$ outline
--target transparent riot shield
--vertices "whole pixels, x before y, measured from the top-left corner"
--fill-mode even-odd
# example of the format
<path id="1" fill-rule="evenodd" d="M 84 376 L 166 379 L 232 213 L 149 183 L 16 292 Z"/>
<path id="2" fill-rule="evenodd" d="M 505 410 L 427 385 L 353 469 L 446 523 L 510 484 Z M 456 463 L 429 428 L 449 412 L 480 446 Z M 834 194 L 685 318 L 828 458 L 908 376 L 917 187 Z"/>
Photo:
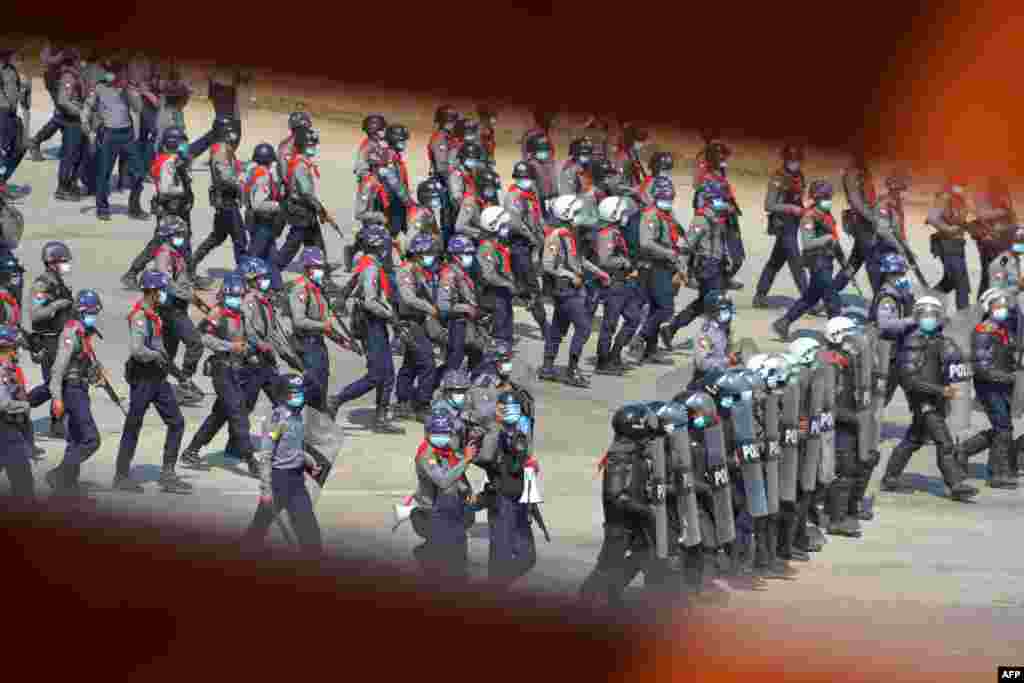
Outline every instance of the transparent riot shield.
<path id="1" fill-rule="evenodd" d="M 969 437 L 971 429 L 971 414 L 973 410 L 973 361 L 971 354 L 973 332 L 982 317 L 979 307 L 975 306 L 952 316 L 944 327 L 944 335 L 953 344 L 948 344 L 943 355 L 943 375 L 946 382 L 957 387 L 957 396 L 946 403 L 946 411 L 947 425 L 956 442 Z"/>
<path id="2" fill-rule="evenodd" d="M 719 544 L 735 542 L 736 534 L 730 479 L 726 459 L 727 455 L 723 430 L 720 424 L 703 429 L 707 479 L 712 491 L 711 495 L 716 539 Z"/>
<path id="3" fill-rule="evenodd" d="M 801 382 L 805 383 L 805 394 L 807 398 L 806 414 L 809 419 L 809 431 L 806 436 L 804 448 L 800 458 L 799 473 L 799 479 L 801 487 L 804 492 L 811 492 L 815 490 L 821 458 L 822 442 L 821 438 L 825 384 L 824 374 L 819 368 L 801 375 Z"/>
<path id="4" fill-rule="evenodd" d="M 777 392 L 770 392 L 762 398 L 764 431 L 763 435 L 764 443 L 764 448 L 762 452 L 762 463 L 764 476 L 767 510 L 768 514 L 775 514 L 779 512 L 780 494 L 780 485 L 779 472 L 781 456 L 781 432 L 780 434 L 782 403 L 782 394 Z"/>
<path id="5" fill-rule="evenodd" d="M 698 507 L 694 483 L 694 469 L 693 454 L 690 448 L 690 435 L 688 429 L 684 426 L 677 429 L 669 435 L 668 440 L 672 462 L 672 470 L 676 476 L 676 499 L 681 530 L 678 542 L 683 546 L 688 548 L 701 544 L 702 540 Z"/>
<path id="6" fill-rule="evenodd" d="M 752 400 L 740 400 L 735 403 L 729 411 L 729 418 L 732 424 L 735 443 L 735 457 L 740 464 L 748 513 L 755 518 L 761 517 L 767 514 L 767 504 L 761 456 L 761 443 L 758 442 L 754 415 L 754 405 Z"/>
<path id="7" fill-rule="evenodd" d="M 668 520 L 666 502 L 667 467 L 666 462 L 666 440 L 663 436 L 652 440 L 648 445 L 648 456 L 652 465 L 651 477 L 647 483 L 647 498 L 654 511 L 655 531 L 655 550 L 657 559 L 663 560 L 668 558 L 669 541 L 668 536 Z"/>

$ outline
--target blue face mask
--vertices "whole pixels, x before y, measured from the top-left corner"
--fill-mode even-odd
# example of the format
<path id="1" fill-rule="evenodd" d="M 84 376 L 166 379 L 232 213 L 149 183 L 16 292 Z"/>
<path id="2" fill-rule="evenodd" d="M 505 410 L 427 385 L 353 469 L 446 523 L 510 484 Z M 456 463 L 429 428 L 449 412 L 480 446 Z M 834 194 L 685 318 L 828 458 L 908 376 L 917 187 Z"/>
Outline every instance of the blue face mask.
<path id="1" fill-rule="evenodd" d="M 303 393 L 297 393 L 295 394 L 291 394 L 287 400 L 287 406 L 294 408 L 300 408 L 304 406 L 305 399 Z"/>
<path id="2" fill-rule="evenodd" d="M 158 297 L 158 302 L 162 305 L 168 303 L 168 293 L 164 290 L 160 290 Z"/>
<path id="3" fill-rule="evenodd" d="M 310 274 L 310 278 L 313 282 L 318 284 L 322 283 L 324 275 L 324 271 L 320 270 L 312 270 Z"/>
<path id="4" fill-rule="evenodd" d="M 241 297 L 225 297 L 224 302 L 225 307 L 234 310 L 238 310 L 241 305 Z"/>
<path id="5" fill-rule="evenodd" d="M 1024 253 L 1024 243 L 1020 243 L 1022 244 L 1014 244 L 1012 248 L 1012 252 L 1020 254 Z"/>
<path id="6" fill-rule="evenodd" d="M 91 329 L 94 329 L 96 325 L 98 320 L 98 316 L 93 314 L 83 315 L 82 321 L 84 326 Z"/>
<path id="7" fill-rule="evenodd" d="M 473 264 L 473 255 L 461 255 L 460 258 L 461 265 L 465 268 L 471 268 Z"/>
<path id="8" fill-rule="evenodd" d="M 994 320 L 1001 322 L 1006 321 L 1009 317 L 1009 310 L 1005 308 L 1000 308 L 993 311 L 992 316 Z"/>
<path id="9" fill-rule="evenodd" d="M 176 248 L 180 248 L 184 246 L 185 242 L 185 237 L 176 237 L 171 239 L 172 246 Z"/>
<path id="10" fill-rule="evenodd" d="M 464 405 L 466 400 L 466 395 L 463 393 L 454 394 L 450 394 L 448 399 L 451 404 L 457 409 L 461 409 Z"/>
<path id="11" fill-rule="evenodd" d="M 721 398 L 720 403 L 723 408 L 727 409 L 731 408 L 734 404 L 734 400 L 732 396 L 728 396 Z"/>
<path id="12" fill-rule="evenodd" d="M 511 374 L 512 370 L 512 362 L 504 362 L 497 365 L 498 371 L 502 376 L 507 376 Z"/>
<path id="13" fill-rule="evenodd" d="M 521 417 L 521 409 L 517 406 L 506 406 L 503 413 L 503 422 L 508 425 L 514 425 L 518 423 Z"/>
<path id="14" fill-rule="evenodd" d="M 728 310 L 723 310 L 719 312 L 718 317 L 719 322 L 723 323 L 727 323 L 731 321 L 732 317 L 732 312 Z"/>
<path id="15" fill-rule="evenodd" d="M 549 152 L 543 151 L 539 151 L 535 155 L 537 159 L 543 161 L 548 159 L 550 155 Z"/>
<path id="16" fill-rule="evenodd" d="M 692 422 L 693 426 L 699 429 L 703 429 L 708 423 L 708 416 L 702 415 L 695 418 Z"/>
<path id="17" fill-rule="evenodd" d="M 931 317 L 923 318 L 919 321 L 919 326 L 922 331 L 928 334 L 931 334 L 938 330 L 939 326 L 939 322 L 937 318 Z"/>
<path id="18" fill-rule="evenodd" d="M 432 268 L 435 263 L 436 257 L 432 255 L 423 256 L 422 260 L 424 267 L 428 268 Z"/>
<path id="19" fill-rule="evenodd" d="M 269 290 L 271 285 L 271 280 L 265 278 L 258 281 L 258 287 L 261 292 L 265 292 Z"/>
<path id="20" fill-rule="evenodd" d="M 431 208 L 435 210 L 439 210 L 443 208 L 443 202 L 439 199 L 435 200 L 431 200 L 429 204 Z"/>
<path id="21" fill-rule="evenodd" d="M 817 202 L 819 208 L 823 211 L 827 212 L 831 210 L 832 206 L 832 199 L 824 199 Z"/>
<path id="22" fill-rule="evenodd" d="M 433 434 L 428 438 L 432 446 L 439 448 L 447 448 L 451 442 L 451 436 L 446 434 Z"/>
<path id="23" fill-rule="evenodd" d="M 725 211 L 728 205 L 724 200 L 719 199 L 715 199 L 711 201 L 711 206 L 714 212 L 721 212 Z"/>
<path id="24" fill-rule="evenodd" d="M 910 290 L 912 286 L 910 279 L 902 276 L 899 280 L 898 278 L 894 283 L 897 288 L 901 290 Z"/>

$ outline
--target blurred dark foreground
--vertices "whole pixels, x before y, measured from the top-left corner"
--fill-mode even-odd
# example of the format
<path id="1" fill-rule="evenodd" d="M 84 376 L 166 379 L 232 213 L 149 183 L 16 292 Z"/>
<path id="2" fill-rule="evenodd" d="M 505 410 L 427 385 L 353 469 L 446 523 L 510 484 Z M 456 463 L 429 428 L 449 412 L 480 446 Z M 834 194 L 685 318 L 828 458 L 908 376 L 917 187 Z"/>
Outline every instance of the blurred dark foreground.
<path id="1" fill-rule="evenodd" d="M 317 562 L 240 553 L 234 537 L 214 536 L 210 531 L 157 525 L 152 519 L 57 513 L 46 509 L 7 508 L 0 515 L 0 552 L 4 598 L 4 680 L 24 671 L 54 681 L 59 676 L 98 672 L 106 681 L 221 680 L 295 681 L 364 675 L 375 681 L 414 680 L 505 681 L 721 681 L 748 680 L 753 673 L 765 681 L 981 680 L 894 650 L 844 638 L 824 625 L 787 633 L 785 622 L 773 623 L 769 615 L 752 619 L 737 613 L 716 616 L 688 609 L 609 614 L 582 611 L 565 600 L 524 594 L 495 597 L 479 589 L 449 590 L 362 558 L 333 557 Z M 844 626 L 863 632 L 869 622 Z M 802 619 L 795 610 L 782 618 Z"/>

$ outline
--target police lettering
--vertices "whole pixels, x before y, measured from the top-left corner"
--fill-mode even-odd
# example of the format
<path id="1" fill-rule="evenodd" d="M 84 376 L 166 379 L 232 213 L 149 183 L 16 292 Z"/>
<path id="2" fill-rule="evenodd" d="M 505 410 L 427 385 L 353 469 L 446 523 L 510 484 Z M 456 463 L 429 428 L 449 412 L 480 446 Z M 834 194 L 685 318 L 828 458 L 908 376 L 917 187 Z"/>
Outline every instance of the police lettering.
<path id="1" fill-rule="evenodd" d="M 798 444 L 799 435 L 799 431 L 794 428 L 789 428 L 785 430 L 784 439 L 784 443 L 787 445 L 792 445 L 794 446 Z"/>
<path id="2" fill-rule="evenodd" d="M 727 468 L 723 466 L 710 471 L 709 474 L 711 481 L 711 485 L 716 488 L 723 488 L 729 484 L 729 477 Z"/>
<path id="3" fill-rule="evenodd" d="M 760 460 L 760 449 L 758 444 L 744 444 L 738 450 L 738 454 L 741 460 L 747 462 L 756 462 Z"/>
<path id="4" fill-rule="evenodd" d="M 768 444 L 768 454 L 767 459 L 775 460 L 779 458 L 781 452 L 781 448 L 779 442 L 772 442 Z"/>
<path id="5" fill-rule="evenodd" d="M 970 377 L 970 368 L 965 364 L 958 363 L 954 364 L 949 364 L 947 372 L 949 380 L 955 382 L 968 380 Z"/>

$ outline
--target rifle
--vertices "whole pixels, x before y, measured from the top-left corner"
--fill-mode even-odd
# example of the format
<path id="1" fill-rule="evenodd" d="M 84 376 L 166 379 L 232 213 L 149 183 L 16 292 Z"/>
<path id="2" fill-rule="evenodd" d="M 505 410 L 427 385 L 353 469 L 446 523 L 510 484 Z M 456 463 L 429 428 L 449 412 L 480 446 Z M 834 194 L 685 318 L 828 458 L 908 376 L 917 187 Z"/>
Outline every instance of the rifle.
<path id="1" fill-rule="evenodd" d="M 897 237 L 895 239 L 900 248 L 901 254 L 910 266 L 916 277 L 923 288 L 929 289 L 929 285 L 921 270 L 918 262 L 910 247 Z"/>
<path id="2" fill-rule="evenodd" d="M 208 304 L 201 299 L 198 295 L 193 292 L 191 303 L 197 307 L 204 315 L 208 315 L 211 313 L 212 309 Z"/>
<path id="3" fill-rule="evenodd" d="M 832 244 L 835 257 L 840 264 L 842 271 L 848 271 L 848 263 L 845 254 L 843 253 L 841 245 L 837 241 L 833 240 Z M 851 273 L 849 283 L 853 286 L 857 293 L 861 298 L 865 298 L 863 293 L 856 281 L 855 277 Z"/>
<path id="4" fill-rule="evenodd" d="M 91 357 L 96 364 L 96 371 L 94 379 L 94 383 L 98 386 L 103 389 L 108 396 L 119 408 L 124 416 L 128 418 L 128 413 L 124 407 L 122 400 L 118 395 L 109 380 L 104 367 L 99 362 L 94 352 Z M 97 328 L 93 332 L 101 339 L 105 338 Z"/>
<path id="5" fill-rule="evenodd" d="M 539 509 L 539 505 L 535 503 L 528 504 L 530 518 L 535 521 L 542 532 L 547 542 L 551 543 L 551 538 L 543 517 Z"/>
<path id="6" fill-rule="evenodd" d="M 341 335 L 332 329 L 326 336 L 339 346 L 355 353 L 360 356 L 365 356 L 366 353 L 361 344 L 352 333 L 350 329 L 335 306 L 331 304 L 330 297 L 339 297 L 343 303 L 347 295 L 345 290 L 350 288 L 342 288 L 330 287 L 325 293 L 328 312 L 341 330 Z"/>
<path id="7" fill-rule="evenodd" d="M 340 240 L 344 240 L 344 234 L 340 227 L 332 215 L 324 208 L 320 216 L 320 221 L 325 222 L 333 228 Z"/>

